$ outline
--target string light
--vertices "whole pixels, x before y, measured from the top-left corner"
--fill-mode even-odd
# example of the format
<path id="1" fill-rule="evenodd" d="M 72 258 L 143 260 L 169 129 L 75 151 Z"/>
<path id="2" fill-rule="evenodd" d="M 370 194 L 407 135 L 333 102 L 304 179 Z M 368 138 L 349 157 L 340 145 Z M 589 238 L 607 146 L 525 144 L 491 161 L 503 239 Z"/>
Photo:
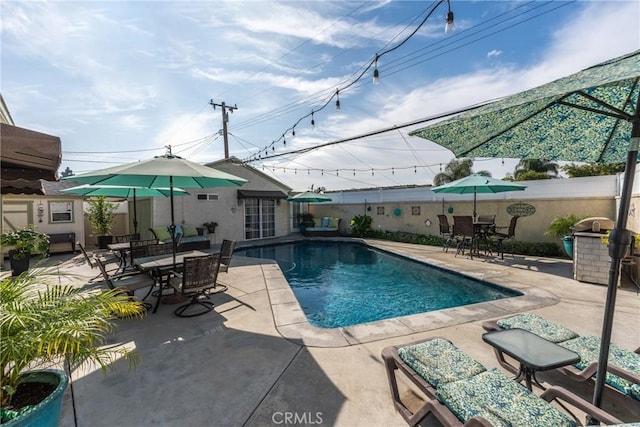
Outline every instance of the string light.
<path id="1" fill-rule="evenodd" d="M 283 141 L 283 145 L 287 146 L 286 145 L 286 139 L 284 134 L 282 135 Z"/>
<path id="2" fill-rule="evenodd" d="M 414 36 L 417 32 L 426 22 L 439 6 L 446 1 L 448 6 L 448 11 L 446 15 L 445 33 L 450 33 L 455 29 L 454 20 L 454 15 L 451 9 L 450 0 L 437 0 L 420 23 L 411 33 L 400 42 L 394 46 L 380 53 L 376 53 L 372 61 L 364 68 L 360 74 L 342 88 L 343 91 L 361 80 L 361 79 L 373 65 L 373 84 L 379 84 L 380 73 L 378 67 L 378 61 L 382 56 L 395 50 L 405 44 L 408 40 Z M 337 88 L 335 92 L 323 105 L 318 108 L 314 108 L 311 112 L 311 126 L 314 127 L 315 125 L 314 113 L 322 110 L 330 103 L 334 96 L 336 97 L 335 106 L 336 111 L 340 111 L 341 105 L 339 95 L 341 88 Z M 306 115 L 301 118 L 290 128 L 292 131 L 292 137 L 296 137 L 295 126 L 302 120 L 310 115 Z M 283 141 L 283 145 L 286 145 L 286 140 L 283 133 L 282 137 Z M 272 142 L 274 145 L 277 141 Z"/>
<path id="3" fill-rule="evenodd" d="M 376 52 L 374 63 L 373 80 L 373 84 L 379 84 L 379 75 L 378 66 L 377 68 L 379 56 Z"/>
<path id="4" fill-rule="evenodd" d="M 455 28 L 454 19 L 454 15 L 450 7 L 450 3 L 451 2 L 447 1 L 448 5 L 448 12 L 446 16 L 445 31 L 446 34 L 450 34 Z"/>

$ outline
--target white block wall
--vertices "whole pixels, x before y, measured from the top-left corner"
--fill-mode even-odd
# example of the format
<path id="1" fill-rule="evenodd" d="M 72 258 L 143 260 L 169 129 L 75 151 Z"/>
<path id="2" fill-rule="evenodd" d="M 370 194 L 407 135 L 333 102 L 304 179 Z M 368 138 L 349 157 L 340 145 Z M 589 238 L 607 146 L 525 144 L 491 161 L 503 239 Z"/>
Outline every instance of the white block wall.
<path id="1" fill-rule="evenodd" d="M 602 234 L 588 233 L 576 233 L 574 243 L 574 279 L 579 281 L 584 282 L 606 285 L 608 284 L 608 280 L 610 261 L 607 245 L 601 241 Z"/>

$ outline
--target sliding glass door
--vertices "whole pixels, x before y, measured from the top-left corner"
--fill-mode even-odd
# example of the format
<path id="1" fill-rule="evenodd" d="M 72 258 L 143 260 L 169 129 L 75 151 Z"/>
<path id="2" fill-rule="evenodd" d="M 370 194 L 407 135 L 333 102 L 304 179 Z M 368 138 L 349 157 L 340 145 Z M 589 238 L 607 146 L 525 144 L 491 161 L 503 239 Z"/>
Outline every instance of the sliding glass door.
<path id="1" fill-rule="evenodd" d="M 245 206 L 245 237 L 247 240 L 271 237 L 275 237 L 275 200 L 269 199 L 248 198 L 244 200 Z"/>

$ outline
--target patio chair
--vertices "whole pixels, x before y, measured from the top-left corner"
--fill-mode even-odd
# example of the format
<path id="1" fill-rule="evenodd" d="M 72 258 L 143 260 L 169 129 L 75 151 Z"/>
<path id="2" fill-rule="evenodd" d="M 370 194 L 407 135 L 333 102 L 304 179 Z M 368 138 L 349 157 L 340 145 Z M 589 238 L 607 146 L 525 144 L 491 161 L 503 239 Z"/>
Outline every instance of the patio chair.
<path id="1" fill-rule="evenodd" d="M 578 382 L 593 381 L 597 372 L 600 342 L 599 338 L 589 335 L 580 335 L 572 330 L 532 313 L 523 313 L 517 315 L 495 320 L 485 321 L 482 326 L 487 331 L 516 328 L 525 329 L 578 354 L 581 359 L 577 364 L 556 369 L 557 371 Z M 614 392 L 611 396 L 626 403 L 640 404 L 640 347 L 632 351 L 611 343 L 605 385 Z M 518 373 L 518 368 L 505 359 L 505 355 L 496 349 L 495 353 L 499 363 L 505 369 L 514 374 Z"/>
<path id="2" fill-rule="evenodd" d="M 571 413 L 572 418 L 549 403 L 563 401 L 583 411 L 592 418 L 608 424 L 621 423 L 616 418 L 565 389 L 556 386 L 548 388 L 539 397 L 495 368 L 488 369 L 444 338 L 435 337 L 424 341 L 401 346 L 385 347 L 382 352 L 394 406 L 410 426 L 416 426 L 430 414 L 445 426 L 562 426 L 575 426 L 577 421 Z M 401 399 L 395 371 L 401 371 L 428 399 L 413 413 Z"/>
<path id="3" fill-rule="evenodd" d="M 192 317 L 202 315 L 213 310 L 214 303 L 202 299 L 209 299 L 209 294 L 222 291 L 224 289 L 218 289 L 217 280 L 221 258 L 220 254 L 210 254 L 210 255 L 191 257 L 185 257 L 182 272 L 171 272 L 168 282 L 173 288 L 183 296 L 191 298 L 189 302 L 177 308 L 174 312 L 176 316 L 183 317 Z M 194 311 L 190 309 L 194 306 L 202 306 L 204 310 Z"/>
<path id="4" fill-rule="evenodd" d="M 473 258 L 473 250 L 475 242 L 475 236 L 472 216 L 453 216 L 453 231 L 457 249 L 456 256 L 459 254 L 464 254 L 465 248 L 469 248 L 469 254 L 472 260 Z"/>
<path id="5" fill-rule="evenodd" d="M 115 289 L 123 291 L 132 298 L 135 296 L 135 291 L 149 287 L 149 290 L 141 300 L 144 301 L 151 293 L 157 282 L 152 277 L 145 273 L 136 271 L 121 273 L 109 274 L 105 267 L 105 265 L 100 258 L 96 258 L 97 265 L 101 272 L 104 281 L 107 285 L 109 289 Z M 146 309 L 151 309 L 151 304 L 147 303 L 143 303 Z"/>
<path id="6" fill-rule="evenodd" d="M 445 241 L 443 247 L 443 251 L 448 252 L 449 247 L 453 241 L 453 227 L 449 224 L 447 216 L 443 214 L 437 215 L 439 222 L 439 231 L 441 236 Z"/>
<path id="7" fill-rule="evenodd" d="M 173 249 L 171 244 L 158 243 L 156 244 L 152 244 L 144 246 L 145 256 L 151 256 L 171 254 Z"/>
<path id="8" fill-rule="evenodd" d="M 120 261 L 118 257 L 113 254 L 107 253 L 99 254 L 105 266 L 114 263 L 119 264 L 115 267 L 107 269 L 108 272 L 118 271 Z M 99 265 L 95 259 L 97 255 L 90 256 L 87 252 L 83 245 L 77 240 L 76 244 L 80 249 L 87 263 L 93 270 L 95 268 Z M 99 273 L 94 277 L 88 280 L 92 282 L 103 276 Z"/>
<path id="9" fill-rule="evenodd" d="M 508 227 L 494 227 L 497 229 L 489 236 L 493 239 L 497 241 L 497 250 L 503 260 L 504 258 L 504 251 L 503 244 L 504 240 L 514 239 L 517 222 L 520 217 L 516 215 L 511 218 L 510 223 Z M 496 231 L 499 229 L 507 228 L 507 233 Z"/>
<path id="10" fill-rule="evenodd" d="M 129 250 L 130 258 L 130 264 L 133 268 L 134 264 L 134 259 L 146 256 L 146 246 L 158 244 L 158 241 L 155 239 L 149 239 L 145 240 L 129 240 L 130 246 L 130 252 Z"/>
<path id="11" fill-rule="evenodd" d="M 229 239 L 224 239 L 221 246 L 220 255 L 221 258 L 220 263 L 220 272 L 228 272 L 229 265 L 236 245 L 236 241 L 228 240 Z"/>

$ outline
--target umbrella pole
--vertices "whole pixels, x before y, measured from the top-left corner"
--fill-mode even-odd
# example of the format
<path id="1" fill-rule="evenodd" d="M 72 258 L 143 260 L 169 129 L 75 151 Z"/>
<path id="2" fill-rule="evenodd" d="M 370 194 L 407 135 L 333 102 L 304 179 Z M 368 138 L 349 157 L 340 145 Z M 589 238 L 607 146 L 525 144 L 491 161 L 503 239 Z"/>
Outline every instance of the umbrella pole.
<path id="1" fill-rule="evenodd" d="M 169 176 L 170 192 L 171 216 L 171 223 L 170 227 L 172 239 L 172 254 L 173 268 L 175 272 L 176 266 L 176 237 L 175 232 L 176 228 L 174 216 L 174 208 L 173 185 L 173 176 Z"/>
<path id="2" fill-rule="evenodd" d="M 602 395 L 607 368 L 616 297 L 621 261 L 624 257 L 631 241 L 630 232 L 626 229 L 638 153 L 638 147 L 640 143 L 640 118 L 637 111 L 632 126 L 630 148 L 628 154 L 617 221 L 610 235 L 609 253 L 611 260 L 605 305 L 599 357 L 594 389 L 593 402 L 594 406 L 601 407 Z"/>
<path id="3" fill-rule="evenodd" d="M 134 207 L 133 205 L 134 216 L 133 220 L 134 230 L 134 234 L 137 235 L 138 233 L 137 211 L 136 200 L 136 190 L 137 189 L 133 188 L 133 201 Z"/>
<path id="4" fill-rule="evenodd" d="M 473 221 L 476 222 L 477 213 L 476 210 L 476 206 L 477 190 L 475 186 L 474 188 L 474 194 L 473 211 Z"/>

